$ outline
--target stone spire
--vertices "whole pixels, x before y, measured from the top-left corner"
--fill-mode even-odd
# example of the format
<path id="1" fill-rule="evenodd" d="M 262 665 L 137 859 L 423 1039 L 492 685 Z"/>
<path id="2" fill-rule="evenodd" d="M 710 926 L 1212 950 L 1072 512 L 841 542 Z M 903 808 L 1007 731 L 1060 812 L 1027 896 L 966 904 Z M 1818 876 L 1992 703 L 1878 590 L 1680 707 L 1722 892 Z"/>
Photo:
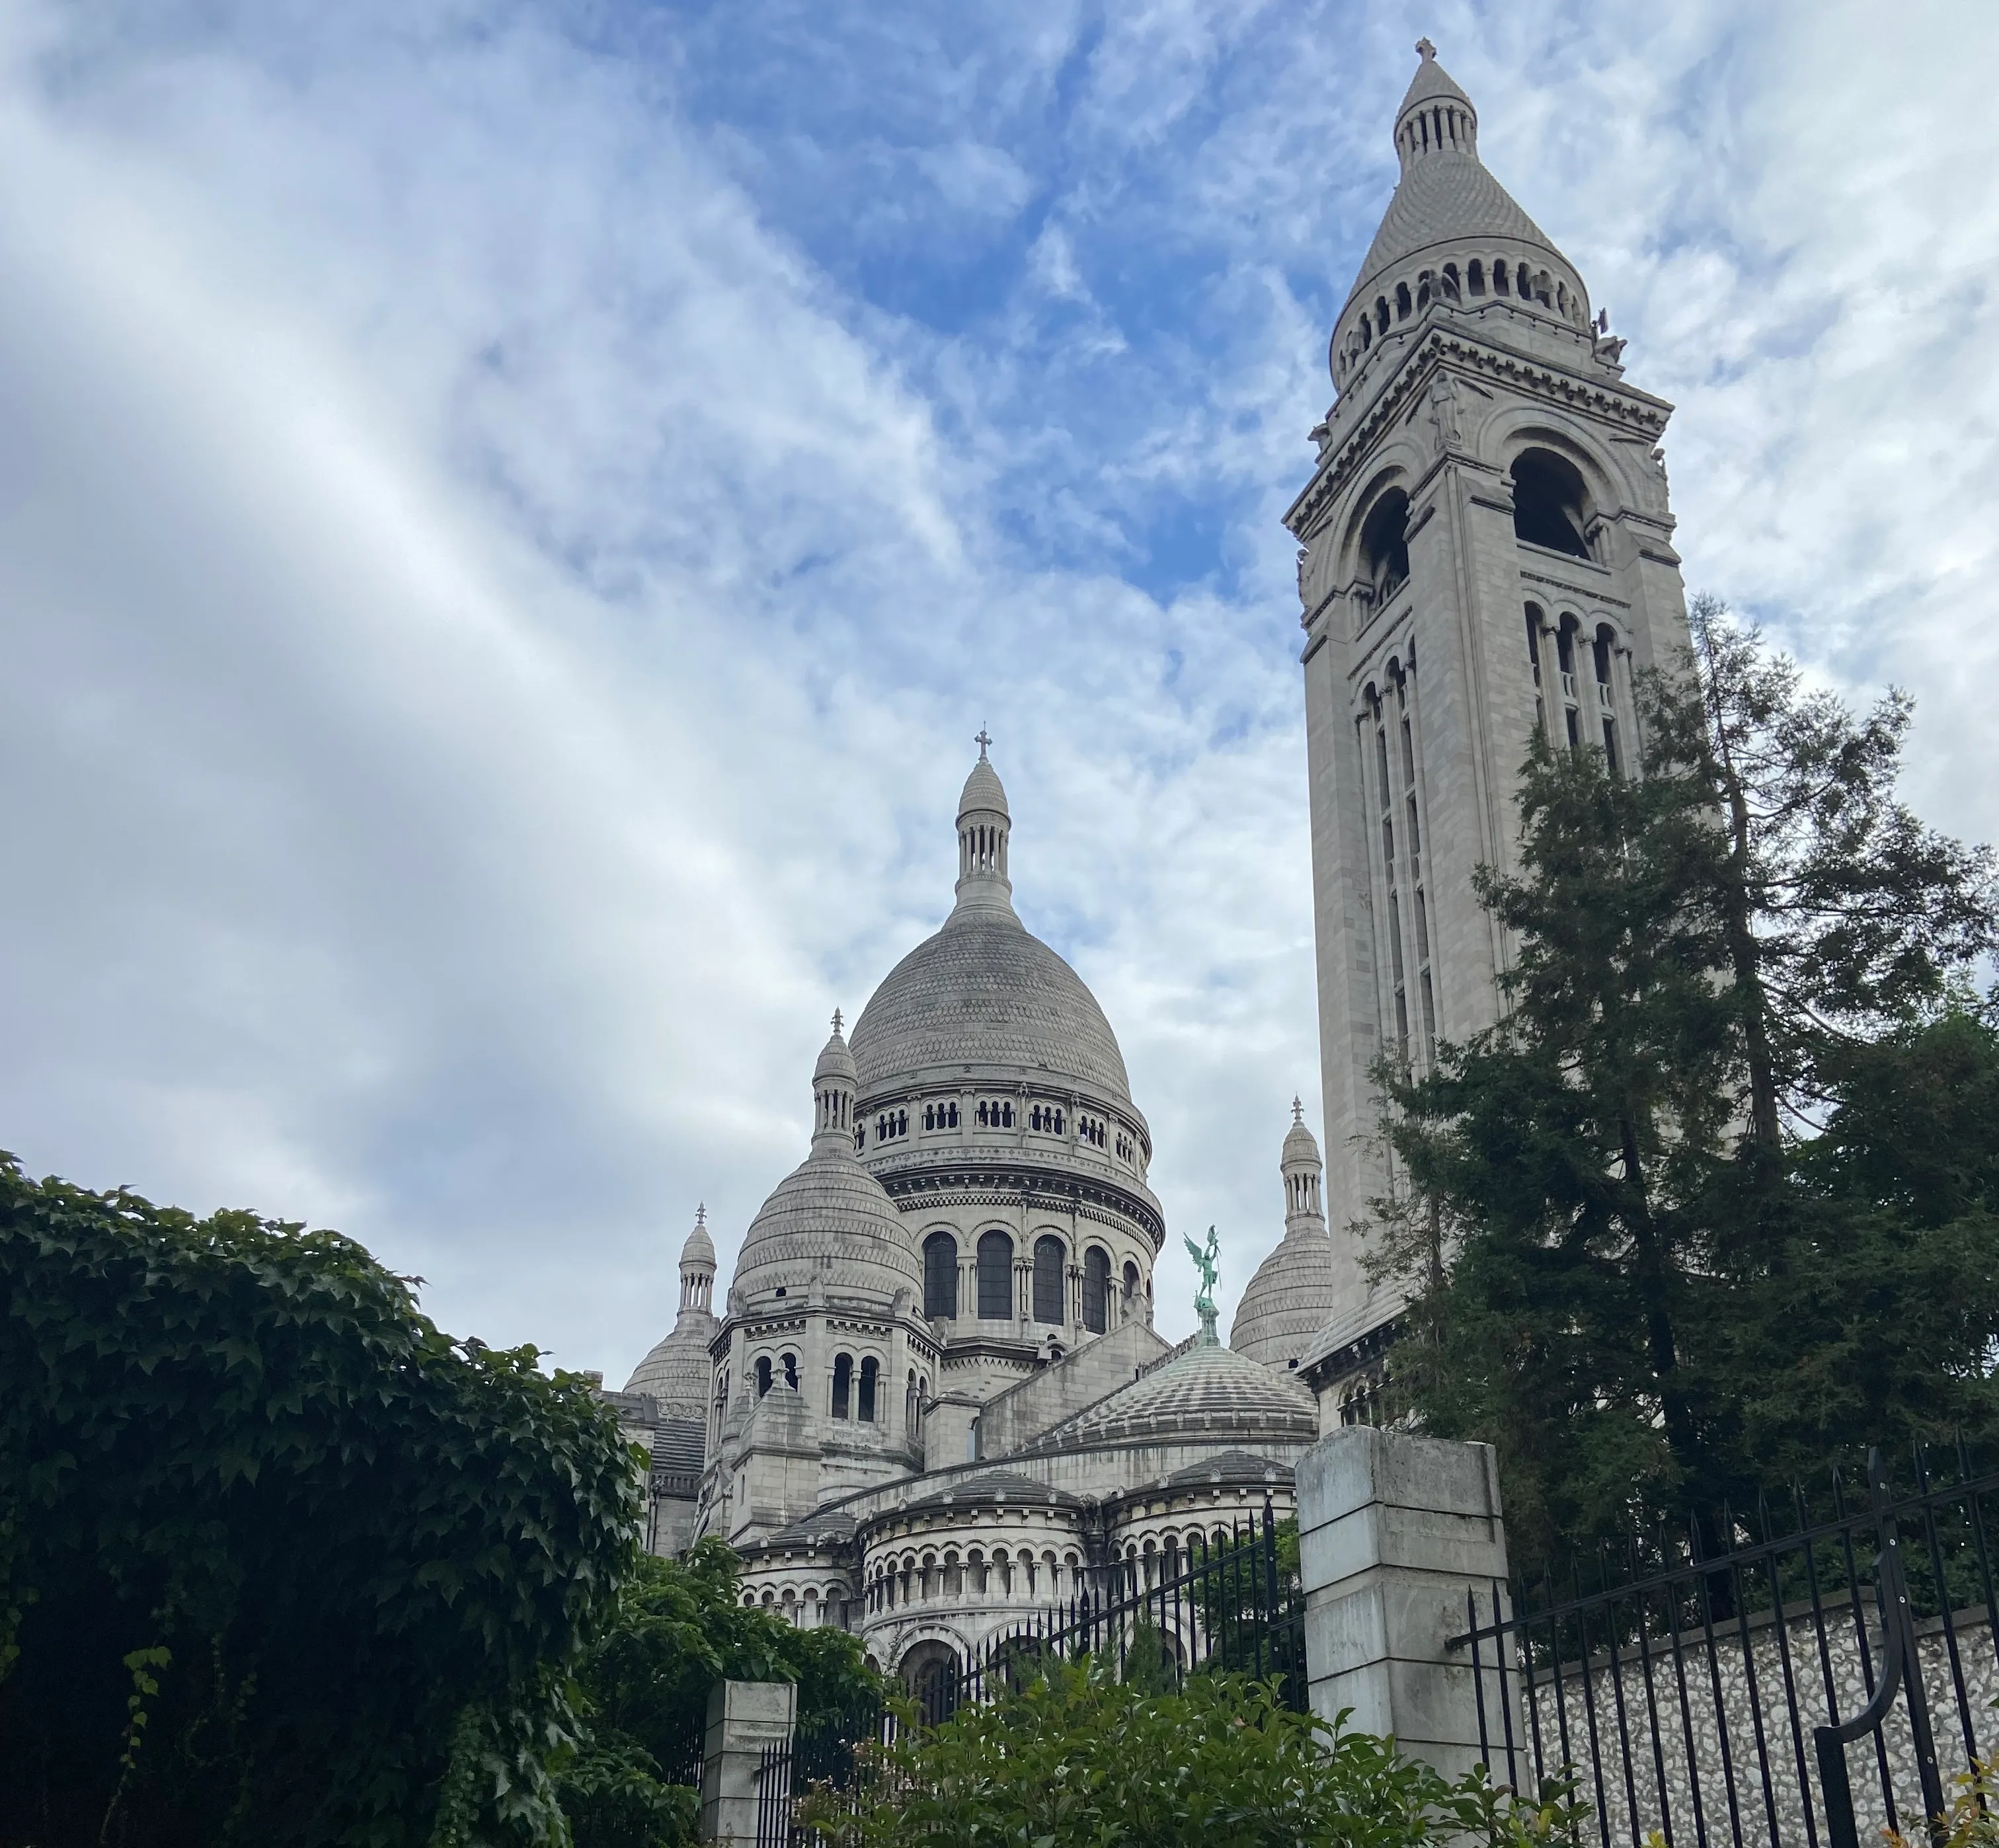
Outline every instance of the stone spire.
<path id="1" fill-rule="evenodd" d="M 976 739 L 981 753 L 965 783 L 960 800 L 956 823 L 959 848 L 959 874 L 955 888 L 958 908 L 993 908 L 1011 912 L 1008 858 L 1010 818 L 1003 787 L 986 753 L 991 740 L 982 728 Z"/>
<path id="2" fill-rule="evenodd" d="M 705 1225 L 705 1203 L 698 1206 L 696 1221 L 684 1245 L 679 1265 L 681 1283 L 680 1311 L 711 1312 L 712 1287 L 717 1267 L 715 1248 Z"/>
<path id="3" fill-rule="evenodd" d="M 831 1036 L 819 1056 L 814 1071 L 815 1123 L 812 1147 L 815 1155 L 824 1149 L 843 1149 L 850 1154 L 853 1152 L 855 1128 L 854 1110 L 858 1079 L 852 1056 L 841 1031 L 841 1016 L 836 1009 Z"/>

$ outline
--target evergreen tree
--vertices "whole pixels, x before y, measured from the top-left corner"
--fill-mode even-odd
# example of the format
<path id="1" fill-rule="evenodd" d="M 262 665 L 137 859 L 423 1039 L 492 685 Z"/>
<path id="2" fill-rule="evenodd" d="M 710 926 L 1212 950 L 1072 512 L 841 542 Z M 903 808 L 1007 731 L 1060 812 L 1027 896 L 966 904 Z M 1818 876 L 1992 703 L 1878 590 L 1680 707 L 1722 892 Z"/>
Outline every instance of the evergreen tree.
<path id="1" fill-rule="evenodd" d="M 1516 1549 L 1531 1561 L 1657 1514 L 1711 1507 L 1812 1451 L 1991 1415 L 1982 1357 L 1997 1321 L 1976 1264 L 1947 1341 L 1928 1340 L 1938 1279 L 1977 1253 L 1984 1196 L 1924 1168 L 1918 1148 L 1931 1133 L 1917 1113 L 1872 1114 L 1862 1092 L 1953 1057 L 1976 1068 L 1994 1040 L 1974 1016 L 1920 1022 L 1949 1006 L 1952 976 L 1994 943 L 1990 860 L 1923 827 L 1894 794 L 1909 704 L 1893 693 L 1861 722 L 1829 696 L 1803 693 L 1796 668 L 1699 599 L 1690 661 L 1642 687 L 1643 774 L 1621 780 L 1596 753 L 1535 740 L 1522 775 L 1519 871 L 1481 870 L 1479 895 L 1516 946 L 1501 1022 L 1420 1076 L 1384 1070 L 1398 1186 L 1376 1209 L 1374 1268 L 1412 1293 L 1397 1377 L 1412 1411 L 1432 1430 L 1491 1440 L 1499 1448 Z M 1956 1100 L 1979 1120 L 1960 1147 L 1994 1140 L 1993 1092 L 1969 1085 Z M 1886 1344 L 1901 1358 L 1865 1369 L 1855 1363 Z"/>

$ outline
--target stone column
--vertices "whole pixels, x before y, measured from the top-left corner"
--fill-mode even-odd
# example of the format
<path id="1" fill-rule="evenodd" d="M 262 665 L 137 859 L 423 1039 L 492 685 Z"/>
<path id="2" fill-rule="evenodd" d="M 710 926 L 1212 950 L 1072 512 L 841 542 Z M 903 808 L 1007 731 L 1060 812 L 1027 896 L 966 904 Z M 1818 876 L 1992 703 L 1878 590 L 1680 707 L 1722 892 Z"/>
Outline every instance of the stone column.
<path id="1" fill-rule="evenodd" d="M 1485 1611 L 1496 1580 L 1504 1598 L 1507 1568 L 1495 1452 L 1489 1445 L 1429 1438 L 1359 1425 L 1321 1440 L 1298 1461 L 1296 1476 L 1311 1708 L 1329 1721 L 1349 1708 L 1355 1729 L 1394 1737 L 1405 1750 L 1454 1778 L 1479 1760 L 1479 1711 L 1469 1651 L 1447 1649 L 1446 1642 L 1467 1630 L 1467 1590 L 1475 1590 Z M 1498 1677 L 1481 1645 L 1485 1718 L 1498 1782 L 1505 1781 Z"/>
<path id="2" fill-rule="evenodd" d="M 703 1751 L 700 1839 L 753 1848 L 757 1839 L 758 1774 L 766 1747 L 787 1745 L 792 1740 L 797 1690 L 793 1684 L 722 1680 L 713 1684 L 709 1696 Z"/>

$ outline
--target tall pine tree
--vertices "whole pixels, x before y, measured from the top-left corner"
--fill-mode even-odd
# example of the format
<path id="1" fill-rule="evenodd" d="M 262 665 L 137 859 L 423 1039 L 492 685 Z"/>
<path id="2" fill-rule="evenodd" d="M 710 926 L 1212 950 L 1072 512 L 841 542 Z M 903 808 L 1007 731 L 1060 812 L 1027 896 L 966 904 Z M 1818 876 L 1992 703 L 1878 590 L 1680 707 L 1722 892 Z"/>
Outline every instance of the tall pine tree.
<path id="1" fill-rule="evenodd" d="M 1887 1132 L 1860 1093 L 1893 1068 L 1994 1055 L 1987 1024 L 1952 1004 L 1952 977 L 1992 946 L 1996 928 L 1989 858 L 1924 828 L 1894 793 L 1909 704 L 1895 694 L 1857 721 L 1833 697 L 1804 693 L 1795 667 L 1699 599 L 1691 659 L 1644 689 L 1642 774 L 1622 780 L 1596 753 L 1535 740 L 1521 778 L 1519 870 L 1481 874 L 1481 898 L 1515 945 L 1501 1023 L 1420 1076 L 1384 1071 L 1397 1185 L 1376 1207 L 1373 1265 L 1410 1292 L 1409 1336 L 1396 1353 L 1400 1391 L 1426 1427 L 1498 1445 L 1517 1548 L 1530 1561 L 1659 1514 L 1706 1508 L 1838 1445 L 1991 1419 L 1994 1396 L 1983 1357 L 1999 1324 L 1999 1296 L 1973 1261 L 1989 1199 L 1962 1191 L 1924 1217 L 1882 1177 L 1904 1172 L 1915 1120 Z M 1999 1144 L 1992 1088 L 1968 1086 L 1963 1135 Z M 1956 1303 L 1934 1303 L 1939 1277 L 1970 1267 Z"/>

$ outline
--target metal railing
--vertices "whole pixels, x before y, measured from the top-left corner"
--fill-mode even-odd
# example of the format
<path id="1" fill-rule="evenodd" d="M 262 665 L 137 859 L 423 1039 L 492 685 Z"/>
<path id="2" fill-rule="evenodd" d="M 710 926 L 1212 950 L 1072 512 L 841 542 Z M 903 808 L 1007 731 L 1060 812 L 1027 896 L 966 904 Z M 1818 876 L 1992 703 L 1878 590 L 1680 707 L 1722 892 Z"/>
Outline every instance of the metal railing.
<path id="1" fill-rule="evenodd" d="M 1837 1473 L 1817 1508 L 1800 1489 L 1781 1521 L 1762 1504 L 1752 1520 L 1728 1513 L 1680 1535 L 1654 1534 L 1598 1561 L 1594 1590 L 1581 1582 L 1467 1594 L 1467 1629 L 1451 1642 L 1473 1671 L 1481 1753 L 1495 1781 L 1527 1791 L 1569 1781 L 1599 1848 L 1658 1835 L 1667 1847 L 1857 1848 L 1861 1836 L 1928 1826 L 1938 1838 L 1949 1779 L 1968 1775 L 1999 1742 L 1999 1615 L 1987 1515 L 1999 1486 L 1999 1471 L 1974 1472 L 1960 1450 L 1948 1481 L 1917 1455 L 1914 1494 L 1897 1497 L 1878 1452 L 1869 1456 L 1868 1497 L 1853 1507 Z M 1858 1787 L 1848 1774 L 1848 1747 L 1870 1747 Z M 1946 1715 L 1941 1748 L 1931 1713 Z"/>

